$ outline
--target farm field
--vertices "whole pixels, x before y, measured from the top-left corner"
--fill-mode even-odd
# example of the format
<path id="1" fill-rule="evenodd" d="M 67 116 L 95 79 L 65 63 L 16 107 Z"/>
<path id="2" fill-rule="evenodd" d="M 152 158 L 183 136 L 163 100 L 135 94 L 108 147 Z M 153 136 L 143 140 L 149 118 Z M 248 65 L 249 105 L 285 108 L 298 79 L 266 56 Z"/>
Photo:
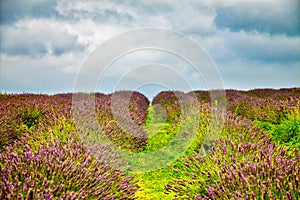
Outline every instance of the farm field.
<path id="1" fill-rule="evenodd" d="M 188 98 L 192 93 L 166 91 L 157 94 L 151 102 L 140 92 L 121 91 L 106 95 L 101 93 L 92 94 L 82 94 L 82 101 L 74 101 L 73 94 L 42 95 L 32 94 L 0 94 L 0 199 L 202 199 L 300 199 L 300 88 L 289 89 L 257 89 L 246 91 L 226 90 L 226 105 L 225 118 L 217 137 L 204 144 L 210 133 L 216 131 L 212 125 L 210 93 L 206 91 L 193 91 L 197 99 Z M 175 138 L 184 125 L 183 137 L 189 129 L 194 130 L 192 126 L 195 118 L 197 122 L 196 133 L 187 147 L 180 155 L 163 166 L 158 165 L 165 161 L 153 157 L 158 166 L 151 166 L 151 170 L 139 171 L 139 167 L 147 166 L 147 159 L 143 160 L 136 167 L 130 168 L 132 159 L 129 163 L 112 150 L 113 148 L 122 149 L 129 153 L 142 155 L 161 150 L 170 143 L 182 143 Z M 187 116 L 186 110 L 194 111 L 195 106 L 200 110 Z M 124 108 L 124 98 L 130 99 L 128 108 Z M 179 96 L 188 99 L 184 104 L 178 100 Z M 112 109 L 112 95 L 117 107 Z"/>

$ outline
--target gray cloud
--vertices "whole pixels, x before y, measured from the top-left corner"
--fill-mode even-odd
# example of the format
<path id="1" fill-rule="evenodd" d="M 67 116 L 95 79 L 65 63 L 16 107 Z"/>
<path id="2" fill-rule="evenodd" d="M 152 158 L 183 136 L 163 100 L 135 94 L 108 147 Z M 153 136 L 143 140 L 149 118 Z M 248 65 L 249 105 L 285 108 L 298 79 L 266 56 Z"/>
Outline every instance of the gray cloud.
<path id="1" fill-rule="evenodd" d="M 58 14 L 55 8 L 57 3 L 56 1 L 34 0 L 22 1 L 24 0 L 3 0 L 1 1 L 0 2 L 0 23 L 3 24 L 12 24 L 19 20 L 19 19 L 26 18 L 45 18 L 54 17 Z"/>
<path id="2" fill-rule="evenodd" d="M 270 1 L 271 0 L 259 1 L 255 0 L 253 1 L 240 1 L 236 4 L 224 7 L 220 7 L 217 11 L 217 15 L 215 19 L 215 24 L 218 28 L 225 29 L 227 28 L 234 32 L 238 32 L 242 30 L 247 31 L 254 31 L 267 33 L 273 35 L 280 34 L 284 34 L 290 36 L 300 36 L 300 3 L 298 0 L 294 0 L 284 1 L 286 0 Z"/>
<path id="3" fill-rule="evenodd" d="M 212 52 L 212 56 L 219 60 L 223 62 L 230 61 L 233 59 L 253 60 L 266 63 L 271 63 L 276 62 L 281 63 L 284 65 L 290 62 L 300 61 L 300 37 L 289 37 L 285 35 L 276 35 L 272 36 L 264 34 L 244 32 L 245 31 L 237 32 L 231 32 L 224 30 L 226 31 L 218 31 L 215 35 L 208 39 L 203 39 L 204 43 L 208 43 L 207 48 Z"/>
<path id="4" fill-rule="evenodd" d="M 130 11 L 129 11 L 121 4 L 119 5 L 115 2 L 106 2 L 104 1 L 99 3 L 99 1 L 72 1 L 74 2 L 59 0 L 56 9 L 61 19 L 66 20 L 73 22 L 80 20 L 87 19 L 100 24 L 124 24 L 128 25 L 134 21 L 133 17 Z"/>
<path id="5" fill-rule="evenodd" d="M 77 42 L 77 36 L 69 32 L 68 27 L 66 27 L 64 23 L 50 19 L 36 19 L 32 20 L 27 19 L 23 20 L 20 20 L 12 26 L 6 25 L 1 25 L 1 41 L 0 52 L 10 55 L 23 55 L 31 57 L 39 57 L 43 56 L 47 54 L 51 54 L 59 56 L 65 53 L 71 52 L 82 51 L 85 47 Z"/>
<path id="6" fill-rule="evenodd" d="M 247 1 L 241 0 L 230 1 L 220 0 L 213 1 L 207 0 L 191 0 L 185 3 L 181 1 L 158 0 L 150 1 L 114 1 L 80 0 L 76 1 L 62 0 L 53 1 L 29 0 L 25 3 L 21 0 L 5 0 L 0 3 L 1 14 L 0 25 L 1 34 L 0 41 L 0 90 L 11 91 L 71 91 L 78 70 L 83 62 L 96 47 L 108 39 L 125 31 L 146 27 L 159 27 L 179 31 L 195 40 L 204 47 L 222 72 L 225 86 L 233 88 L 274 87 L 300 86 L 299 80 L 300 48 L 300 15 L 299 1 L 295 0 L 286 1 L 260 0 Z M 126 57 L 123 62 L 116 66 L 109 76 L 110 80 L 116 79 L 120 73 L 133 66 L 153 61 L 172 66 L 185 75 L 196 85 L 200 77 L 192 72 L 188 66 L 169 56 L 156 56 L 152 57 L 143 52 L 137 56 Z M 206 89 L 204 83 L 199 84 L 199 89 Z M 106 84 L 110 84 L 109 79 Z"/>

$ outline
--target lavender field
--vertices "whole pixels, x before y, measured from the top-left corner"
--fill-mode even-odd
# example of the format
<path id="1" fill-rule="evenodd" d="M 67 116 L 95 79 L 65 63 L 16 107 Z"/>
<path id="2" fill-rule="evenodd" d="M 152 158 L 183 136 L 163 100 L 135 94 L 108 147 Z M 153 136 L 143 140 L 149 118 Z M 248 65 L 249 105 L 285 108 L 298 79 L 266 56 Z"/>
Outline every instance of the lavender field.
<path id="1" fill-rule="evenodd" d="M 95 93 L 93 97 L 75 103 L 73 94 L 42 95 L 32 94 L 0 94 L 0 199 L 199 199 L 300 199 L 300 88 L 278 89 L 258 89 L 246 91 L 226 90 L 226 109 L 224 123 L 218 137 L 209 144 L 202 145 L 208 133 L 213 129 L 210 125 L 212 108 L 209 91 L 194 91 L 197 101 L 189 97 L 192 93 L 166 91 L 157 94 L 151 102 L 140 92 L 121 91 L 110 94 Z M 175 141 L 176 135 L 183 124 L 189 124 L 189 118 L 185 118 L 185 109 L 193 110 L 195 106 L 199 107 L 197 134 L 183 154 L 166 165 L 150 171 L 138 172 L 130 168 L 130 163 L 114 153 L 103 144 L 99 144 L 95 138 L 104 137 L 115 147 L 136 154 L 154 152 Z M 117 112 L 112 112 L 112 95 L 119 106 Z M 130 95 L 129 108 L 124 108 L 124 98 Z M 84 117 L 90 114 L 89 105 L 93 105 L 94 118 Z M 184 105 L 178 100 L 178 96 L 184 96 L 187 101 Z M 204 157 L 203 149 L 207 150 Z M 98 131 L 101 126 L 101 135 Z"/>

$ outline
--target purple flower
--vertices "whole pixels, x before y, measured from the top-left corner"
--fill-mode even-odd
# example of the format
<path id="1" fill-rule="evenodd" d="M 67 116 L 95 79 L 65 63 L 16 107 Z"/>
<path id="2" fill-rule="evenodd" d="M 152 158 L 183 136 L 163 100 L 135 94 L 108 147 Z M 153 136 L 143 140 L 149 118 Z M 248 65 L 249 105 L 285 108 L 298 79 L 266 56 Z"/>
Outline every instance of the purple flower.
<path id="1" fill-rule="evenodd" d="M 45 198 L 48 200 L 52 200 L 52 198 L 50 194 L 45 194 Z"/>
<path id="2" fill-rule="evenodd" d="M 21 194 L 19 194 L 17 198 L 18 200 L 22 200 L 23 199 L 23 195 Z"/>
<path id="3" fill-rule="evenodd" d="M 213 197 L 212 196 L 214 195 L 213 191 L 211 187 L 208 187 L 208 192 L 209 196 Z"/>
<path id="4" fill-rule="evenodd" d="M 223 154 L 224 154 L 228 153 L 226 151 L 226 147 L 223 147 L 222 150 Z"/>

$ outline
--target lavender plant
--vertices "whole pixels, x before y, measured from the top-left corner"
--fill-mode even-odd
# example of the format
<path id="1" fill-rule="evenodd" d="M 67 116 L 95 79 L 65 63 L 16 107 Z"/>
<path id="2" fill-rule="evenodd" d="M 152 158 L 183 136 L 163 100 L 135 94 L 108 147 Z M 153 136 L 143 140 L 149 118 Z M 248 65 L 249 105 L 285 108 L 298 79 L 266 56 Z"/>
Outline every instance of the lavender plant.
<path id="1" fill-rule="evenodd" d="M 89 137 L 88 141 L 97 141 L 101 143 L 108 139 L 107 143 L 111 142 L 116 146 L 120 147 L 133 152 L 141 151 L 147 144 L 147 135 L 143 127 L 137 125 L 144 122 L 144 118 L 146 118 L 147 108 L 149 103 L 144 96 L 139 93 L 133 93 L 133 94 L 129 103 L 129 108 L 125 108 L 123 105 L 123 98 L 131 94 L 131 92 L 122 91 L 114 94 L 114 103 L 119 106 L 112 108 L 111 95 L 103 96 L 96 96 L 95 103 L 94 101 L 95 108 L 92 107 L 94 99 L 88 97 L 74 103 L 76 109 L 73 110 L 73 115 L 76 116 L 76 126 L 77 130 L 83 138 Z M 134 115 L 132 114 L 133 110 L 129 110 L 131 106 L 140 103 L 137 109 L 139 111 Z M 111 110 L 114 109 L 114 112 Z"/>
<path id="2" fill-rule="evenodd" d="M 17 141 L 12 145 L 5 147 L 5 153 L 0 154 L 0 175 L 1 179 L 0 188 L 0 197 L 3 199 L 94 199 L 130 199 L 138 188 L 137 183 L 133 180 L 133 176 L 127 176 L 125 170 L 121 170 L 96 159 L 91 152 L 86 149 L 80 142 L 70 140 L 66 145 L 56 138 L 52 141 L 46 142 L 35 151 L 27 144 L 23 145 L 22 143 Z"/>
<path id="3" fill-rule="evenodd" d="M 297 88 L 287 90 L 266 90 L 268 89 L 250 91 L 246 92 L 229 90 L 227 93 L 228 103 L 229 101 L 228 109 L 236 114 L 247 118 L 251 120 L 258 120 L 264 122 L 269 122 L 275 124 L 279 124 L 286 116 L 289 111 L 290 110 L 299 103 L 300 97 L 300 90 Z"/>
<path id="4" fill-rule="evenodd" d="M 20 140 L 24 135 L 28 134 L 29 129 L 33 130 L 45 128 L 47 129 L 55 123 L 55 119 L 61 116 L 63 116 L 70 119 L 71 95 L 56 95 L 54 96 L 44 95 L 20 94 L 18 95 L 0 95 L 0 123 L 1 127 L 0 132 L 0 150 L 3 146 L 11 144 L 16 140 Z"/>
<path id="5" fill-rule="evenodd" d="M 148 110 L 149 102 L 147 98 L 138 92 L 124 91 L 107 95 L 99 93 L 95 94 L 95 110 L 89 110 L 86 106 L 80 105 L 78 116 L 82 114 L 95 117 L 80 118 L 83 124 L 75 124 L 72 118 L 72 94 L 44 95 L 36 95 L 28 94 L 14 95 L 0 94 L 0 162 L 0 199 L 132 199 L 138 187 L 136 181 L 121 167 L 123 163 L 117 155 L 111 153 L 109 146 L 101 145 L 96 146 L 97 142 L 87 148 L 83 145 L 78 133 L 96 138 L 100 127 L 103 134 L 116 146 L 135 152 L 144 152 L 149 141 L 145 130 L 141 127 L 145 122 Z M 227 90 L 228 113 L 222 140 L 213 141 L 215 146 L 207 157 L 201 157 L 201 145 L 206 132 L 209 128 L 209 119 L 210 108 L 209 92 L 195 91 L 196 96 L 201 106 L 199 133 L 191 144 L 186 157 L 181 158 L 170 166 L 173 170 L 173 181 L 166 185 L 167 192 L 175 194 L 176 198 L 202 199 L 299 199 L 299 171 L 299 151 L 293 147 L 297 145 L 299 122 L 299 111 L 290 111 L 300 103 L 300 88 L 275 90 L 267 89 L 244 91 Z M 152 150 L 160 149 L 162 144 L 166 144 L 172 140 L 177 132 L 177 128 L 181 123 L 189 124 L 189 120 L 181 121 L 184 114 L 182 107 L 187 106 L 180 103 L 178 97 L 185 94 L 181 92 L 162 92 L 155 97 L 153 101 L 154 109 L 159 108 L 166 112 L 166 133 L 149 139 L 158 141 L 150 141 Z M 252 123 L 253 119 L 269 126 L 268 134 Z M 116 112 L 112 112 L 112 96 L 116 97 L 117 105 Z M 131 95 L 127 110 L 123 105 L 123 99 Z M 289 148 L 276 143 L 282 143 L 290 146 Z M 85 105 L 93 105 L 88 100 Z"/>
<path id="6" fill-rule="evenodd" d="M 279 146 L 271 141 L 269 137 L 248 121 L 239 120 L 231 115 L 227 120 L 227 123 L 225 128 L 227 136 L 217 141 L 211 153 L 207 157 L 203 157 L 202 154 L 196 152 L 192 155 L 181 160 L 182 165 L 173 166 L 175 180 L 166 185 L 166 190 L 175 193 L 177 198 L 214 199 L 280 199 L 284 198 L 291 199 L 298 199 L 300 191 L 299 179 L 300 175 L 300 156 L 297 149 L 289 149 L 283 146 Z"/>

